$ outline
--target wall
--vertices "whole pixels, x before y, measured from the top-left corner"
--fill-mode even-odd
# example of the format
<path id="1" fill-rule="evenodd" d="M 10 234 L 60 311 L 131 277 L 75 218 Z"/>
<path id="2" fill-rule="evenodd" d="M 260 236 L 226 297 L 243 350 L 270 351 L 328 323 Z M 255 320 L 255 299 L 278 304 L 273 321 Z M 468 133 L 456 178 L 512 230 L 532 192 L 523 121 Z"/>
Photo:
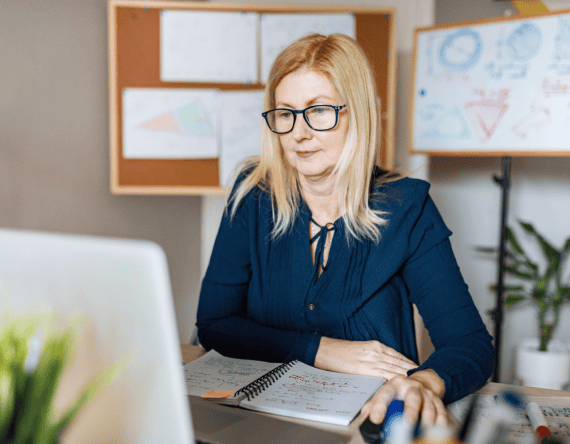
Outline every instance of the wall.
<path id="1" fill-rule="evenodd" d="M 153 196 L 114 196 L 109 193 L 108 71 L 107 62 L 107 4 L 105 0 L 12 1 L 4 0 L 0 4 L 0 149 L 0 227 L 81 234 L 151 239 L 162 246 L 168 258 L 180 338 L 187 343 L 192 334 L 201 277 L 205 269 L 223 206 L 223 197 Z M 407 169 L 409 162 L 405 149 L 407 141 L 407 88 L 411 56 L 413 27 L 433 24 L 433 0 L 362 0 L 351 4 L 392 7 L 398 10 L 398 43 L 397 130 L 398 164 Z M 330 0 L 327 4 L 346 4 L 345 0 Z M 320 0 L 292 2 L 322 4 Z M 425 165 L 426 159 L 421 157 L 414 162 Z"/>
<path id="2" fill-rule="evenodd" d="M 112 196 L 109 191 L 108 76 L 107 67 L 107 3 L 103 0 L 14 1 L 4 0 L 0 2 L 0 177 L 0 227 L 95 235 L 151 239 L 162 246 L 168 258 L 180 335 L 184 342 L 188 340 L 193 328 L 198 287 L 200 259 L 200 197 Z"/>
<path id="3" fill-rule="evenodd" d="M 468 157 L 446 158 L 431 158 L 430 181 L 432 185 L 432 194 L 452 232 L 452 244 L 460 266 L 479 311 L 483 313 L 495 307 L 495 295 L 489 291 L 488 286 L 496 281 L 496 263 L 473 251 L 473 246 L 496 246 L 499 242 L 501 203 L 501 189 L 493 181 L 493 175 L 502 175 L 501 158 L 480 158 Z M 513 158 L 511 165 L 511 187 L 508 213 L 510 226 L 520 219 L 531 222 L 554 245 L 560 248 L 570 232 L 570 157 L 555 158 Z M 512 382 L 516 347 L 523 338 L 536 337 L 538 330 L 534 307 L 509 309 L 505 314 L 502 343 L 501 366 L 501 382 Z M 436 24 L 501 16 L 517 11 L 508 1 L 436 0 Z M 570 338 L 570 306 L 563 310 L 559 329 L 555 334 L 555 338 Z M 570 0 L 543 2 L 551 9 L 570 8 Z M 493 331 L 491 320 L 485 315 L 489 330 Z M 521 241 L 529 240 L 521 236 Z"/>

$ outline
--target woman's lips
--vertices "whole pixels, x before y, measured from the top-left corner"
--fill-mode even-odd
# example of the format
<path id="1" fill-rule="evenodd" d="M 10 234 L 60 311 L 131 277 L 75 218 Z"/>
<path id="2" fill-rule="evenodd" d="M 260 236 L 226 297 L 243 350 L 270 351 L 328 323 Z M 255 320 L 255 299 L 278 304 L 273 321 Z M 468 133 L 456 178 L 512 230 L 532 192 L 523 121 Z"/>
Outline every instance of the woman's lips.
<path id="1" fill-rule="evenodd" d="M 297 151 L 296 153 L 299 157 L 303 158 L 307 158 L 311 156 L 317 152 L 318 151 Z"/>

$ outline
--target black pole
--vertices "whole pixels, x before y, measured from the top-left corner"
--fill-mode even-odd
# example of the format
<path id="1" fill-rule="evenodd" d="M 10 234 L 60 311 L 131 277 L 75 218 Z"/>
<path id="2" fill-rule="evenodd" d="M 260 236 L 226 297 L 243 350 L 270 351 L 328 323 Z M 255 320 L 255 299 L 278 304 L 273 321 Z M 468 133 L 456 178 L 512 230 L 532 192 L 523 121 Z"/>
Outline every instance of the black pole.
<path id="1" fill-rule="evenodd" d="M 502 178 L 494 176 L 494 180 L 502 187 L 502 201 L 500 234 L 500 243 L 498 265 L 498 271 L 496 293 L 496 306 L 494 314 L 495 336 L 495 350 L 496 356 L 493 382 L 500 382 L 501 344 L 503 313 L 504 278 L 505 270 L 505 247 L 507 236 L 507 220 L 508 204 L 510 181 L 510 171 L 511 157 L 502 157 Z"/>

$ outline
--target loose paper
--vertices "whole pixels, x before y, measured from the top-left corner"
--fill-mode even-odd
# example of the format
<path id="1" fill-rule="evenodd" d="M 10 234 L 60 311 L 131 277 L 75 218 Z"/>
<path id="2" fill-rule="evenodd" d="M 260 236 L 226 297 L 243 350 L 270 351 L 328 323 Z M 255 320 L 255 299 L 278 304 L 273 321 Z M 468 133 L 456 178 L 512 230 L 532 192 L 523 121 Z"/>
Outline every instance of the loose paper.
<path id="1" fill-rule="evenodd" d="M 123 157 L 128 158 L 163 159 L 214 158 L 218 156 L 218 141 L 217 90 L 203 90 L 144 88 L 124 88 L 123 93 Z"/>
<path id="2" fill-rule="evenodd" d="M 263 14 L 261 17 L 261 45 L 262 83 L 266 82 L 272 65 L 279 52 L 291 43 L 300 38 L 313 33 L 317 33 L 325 35 L 336 33 L 344 34 L 355 39 L 355 19 L 353 14 Z"/>
<path id="3" fill-rule="evenodd" d="M 263 91 L 253 91 L 249 92 L 227 92 L 221 93 L 221 133 L 220 178 L 221 186 L 228 186 L 228 180 L 238 163 L 250 156 L 260 154 L 262 124 L 266 124 L 261 114 L 263 110 Z"/>
<path id="4" fill-rule="evenodd" d="M 258 15 L 254 13 L 247 13 L 163 10 L 160 17 L 160 76 L 162 81 L 215 82 L 255 83 L 257 79 L 257 31 Z"/>

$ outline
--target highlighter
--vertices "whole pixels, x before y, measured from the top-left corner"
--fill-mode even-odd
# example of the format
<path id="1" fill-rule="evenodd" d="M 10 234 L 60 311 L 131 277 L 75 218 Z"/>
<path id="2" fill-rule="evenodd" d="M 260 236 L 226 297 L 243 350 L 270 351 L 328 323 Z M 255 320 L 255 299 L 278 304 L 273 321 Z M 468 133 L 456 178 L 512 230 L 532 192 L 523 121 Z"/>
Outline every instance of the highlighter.
<path id="1" fill-rule="evenodd" d="M 525 409 L 533 430 L 536 435 L 540 441 L 546 437 L 551 433 L 545 418 L 540 408 L 536 402 L 528 402 Z"/>

